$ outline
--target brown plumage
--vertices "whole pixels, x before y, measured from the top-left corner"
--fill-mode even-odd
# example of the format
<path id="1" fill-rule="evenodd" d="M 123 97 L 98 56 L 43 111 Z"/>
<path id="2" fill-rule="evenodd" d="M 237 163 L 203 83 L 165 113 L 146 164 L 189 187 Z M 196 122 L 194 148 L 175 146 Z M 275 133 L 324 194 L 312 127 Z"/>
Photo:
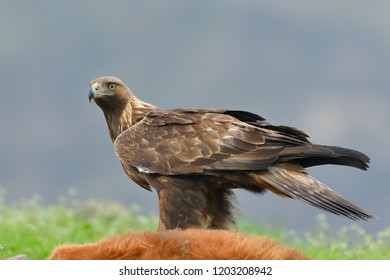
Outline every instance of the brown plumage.
<path id="1" fill-rule="evenodd" d="M 367 220 L 373 216 L 344 198 L 315 179 L 309 176 L 305 168 L 316 165 L 333 164 L 350 166 L 364 170 L 368 168 L 369 158 L 362 153 L 350 149 L 312 144 L 305 133 L 292 127 L 272 125 L 256 114 L 243 111 L 211 109 L 183 109 L 163 110 L 136 98 L 125 84 L 116 77 L 102 77 L 92 81 L 89 96 L 103 110 L 116 153 L 127 175 L 138 184 L 147 190 L 156 189 L 159 198 L 160 220 L 159 229 L 188 228 L 226 228 L 233 220 L 233 211 L 234 195 L 231 189 L 240 188 L 257 193 L 261 193 L 267 190 L 281 196 L 298 199 L 327 211 L 356 220 L 360 219 Z"/>
<path id="2" fill-rule="evenodd" d="M 266 237 L 250 235 L 232 231 L 216 230 L 186 229 L 188 230 L 171 230 L 155 232 L 131 233 L 124 235 L 119 235 L 105 238 L 95 243 L 91 243 L 82 245 L 63 245 L 55 249 L 48 258 L 52 260 L 305 260 L 309 258 L 297 251 L 286 247 Z"/>

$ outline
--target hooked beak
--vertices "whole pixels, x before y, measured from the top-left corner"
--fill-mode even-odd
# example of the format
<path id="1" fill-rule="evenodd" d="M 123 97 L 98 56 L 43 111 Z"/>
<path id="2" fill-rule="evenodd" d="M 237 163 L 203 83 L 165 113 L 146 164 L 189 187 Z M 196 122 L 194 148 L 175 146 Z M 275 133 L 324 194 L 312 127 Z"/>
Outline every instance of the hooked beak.
<path id="1" fill-rule="evenodd" d="M 91 100 L 95 98 L 98 88 L 98 84 L 96 83 L 94 83 L 91 87 L 89 91 L 89 97 L 88 95 L 89 101 L 91 104 Z"/>

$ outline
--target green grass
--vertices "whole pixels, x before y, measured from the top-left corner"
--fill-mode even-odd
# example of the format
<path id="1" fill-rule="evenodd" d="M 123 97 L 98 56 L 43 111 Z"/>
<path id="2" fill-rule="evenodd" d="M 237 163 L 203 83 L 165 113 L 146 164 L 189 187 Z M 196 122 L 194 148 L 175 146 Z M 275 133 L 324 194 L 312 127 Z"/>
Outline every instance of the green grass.
<path id="1" fill-rule="evenodd" d="M 4 191 L 0 188 L 0 259 L 6 259 L 19 254 L 25 254 L 32 259 L 45 259 L 55 246 L 66 243 L 81 243 L 94 242 L 106 236 L 129 231 L 155 230 L 157 228 L 158 218 L 152 215 L 141 215 L 136 206 L 127 207 L 115 202 L 106 203 L 93 201 L 80 203 L 73 192 L 59 199 L 58 203 L 49 205 L 44 203 L 37 197 L 11 204 L 4 201 Z M 336 234 L 331 235 L 326 219 L 319 215 L 317 229 L 313 232 L 307 232 L 301 235 L 294 231 L 284 229 L 282 225 L 274 228 L 241 219 L 238 224 L 238 229 L 247 233 L 270 236 L 274 239 L 299 250 L 314 259 L 385 259 L 390 260 L 390 227 L 374 235 L 368 234 L 361 228 L 355 225 L 340 228 Z"/>

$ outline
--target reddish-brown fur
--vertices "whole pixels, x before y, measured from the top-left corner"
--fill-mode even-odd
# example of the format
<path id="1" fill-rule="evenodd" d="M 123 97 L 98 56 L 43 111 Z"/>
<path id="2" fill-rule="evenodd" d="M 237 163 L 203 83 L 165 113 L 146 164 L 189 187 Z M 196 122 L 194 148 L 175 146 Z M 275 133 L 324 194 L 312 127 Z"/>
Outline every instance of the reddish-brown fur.
<path id="1" fill-rule="evenodd" d="M 110 237 L 97 242 L 83 245 L 64 245 L 57 248 L 53 251 L 49 259 L 76 260 L 80 259 L 97 260 L 105 259 L 108 260 L 168 260 L 226 260 L 230 259 L 251 260 L 257 259 L 276 260 L 294 260 L 309 259 L 304 255 L 275 242 L 266 237 L 253 236 L 246 234 L 233 231 L 189 229 L 187 230 L 174 230 L 154 232 L 132 233 Z"/>

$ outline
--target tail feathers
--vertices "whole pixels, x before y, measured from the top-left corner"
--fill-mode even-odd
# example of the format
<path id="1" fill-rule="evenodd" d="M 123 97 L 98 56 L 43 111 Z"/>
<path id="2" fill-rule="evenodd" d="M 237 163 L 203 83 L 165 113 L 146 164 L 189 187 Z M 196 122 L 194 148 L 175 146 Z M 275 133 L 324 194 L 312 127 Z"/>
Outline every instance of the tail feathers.
<path id="1" fill-rule="evenodd" d="M 333 146 L 312 145 L 311 147 L 303 146 L 298 146 L 286 148 L 280 155 L 284 158 L 281 161 L 287 162 L 292 161 L 299 163 L 302 167 L 307 167 L 326 164 L 343 165 L 358 168 L 363 170 L 367 170 L 369 166 L 367 165 L 370 161 L 369 157 L 362 153 L 358 151 L 350 149 Z"/>
<path id="2" fill-rule="evenodd" d="M 367 170 L 369 166 L 367 165 L 370 161 L 369 157 L 363 153 L 360 152 L 355 150 L 344 148 L 333 146 L 328 146 L 327 148 L 331 149 L 338 157 L 341 165 L 346 165 L 364 170 Z"/>
<path id="3" fill-rule="evenodd" d="M 303 201 L 311 205 L 332 213 L 349 218 L 353 220 L 367 220 L 375 217 L 364 210 L 350 202 L 343 197 L 320 182 L 309 176 L 302 168 L 302 171 L 292 170 L 279 167 L 269 167 L 267 172 L 259 173 L 255 174 L 261 179 L 275 188 L 286 196 Z"/>

